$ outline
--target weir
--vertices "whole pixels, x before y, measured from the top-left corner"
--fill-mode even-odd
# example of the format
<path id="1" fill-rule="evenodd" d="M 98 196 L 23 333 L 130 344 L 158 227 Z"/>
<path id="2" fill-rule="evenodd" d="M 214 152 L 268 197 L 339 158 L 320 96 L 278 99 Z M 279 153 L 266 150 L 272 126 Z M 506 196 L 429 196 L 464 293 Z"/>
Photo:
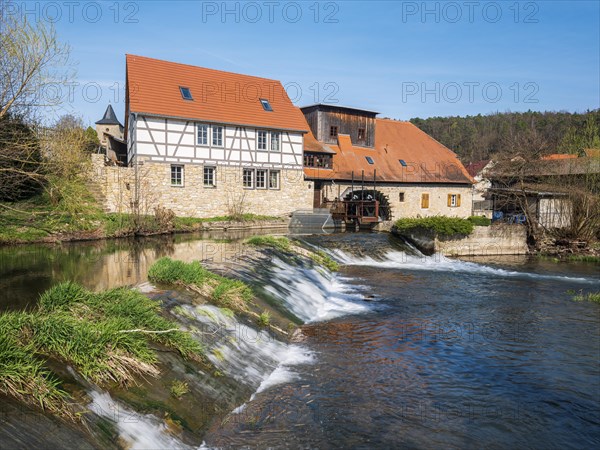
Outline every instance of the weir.
<path id="1" fill-rule="evenodd" d="M 91 424 L 106 423 L 119 437 L 118 445 L 133 449 L 160 448 L 199 448 L 198 435 L 206 439 L 208 448 L 232 441 L 266 446 L 282 434 L 270 433 L 287 426 L 291 447 L 300 442 L 315 447 L 331 441 L 303 441 L 306 436 L 336 430 L 337 416 L 347 403 L 338 399 L 350 395 L 355 396 L 361 417 L 367 417 L 370 409 L 392 411 L 400 397 L 384 395 L 372 381 L 372 374 L 388 381 L 409 405 L 412 390 L 419 401 L 427 398 L 427 389 L 419 391 L 419 386 L 430 386 L 439 372 L 454 367 L 446 357 L 454 351 L 460 352 L 464 365 L 484 369 L 503 353 L 478 354 L 476 328 L 468 328 L 469 346 L 441 346 L 427 341 L 427 333 L 434 328 L 438 341 L 446 336 L 439 333 L 439 324 L 459 320 L 472 324 L 472 310 L 467 304 L 486 296 L 476 307 L 485 310 L 488 301 L 493 305 L 481 320 L 486 322 L 496 317 L 495 310 L 508 302 L 515 311 L 528 310 L 512 292 L 515 286 L 551 286 L 550 291 L 560 291 L 555 285 L 587 289 L 599 283 L 597 277 L 529 271 L 451 259 L 439 254 L 425 256 L 411 245 L 392 236 L 380 234 L 349 234 L 302 236 L 300 246 L 325 254 L 345 266 L 340 273 L 333 273 L 306 257 L 273 248 L 266 248 L 260 257 L 249 251 L 226 274 L 251 284 L 259 298 L 301 329 L 292 340 L 257 326 L 254 320 L 207 303 L 188 292 L 161 290 L 147 282 L 137 285 L 141 290 L 162 300 L 166 311 L 176 317 L 181 326 L 203 345 L 210 370 L 198 369 L 181 362 L 174 353 L 165 353 L 166 369 L 154 386 L 170 386 L 165 380 L 185 380 L 192 388 L 201 387 L 179 400 L 196 408 L 207 408 L 215 421 L 197 434 L 183 434 L 173 420 L 178 417 L 146 412 L 145 408 L 157 401 L 154 397 L 142 404 L 110 388 L 110 393 L 94 386 L 84 386 L 89 398 L 85 405 L 97 419 Z M 255 425 L 269 415 L 261 409 L 265 403 L 282 407 L 272 419 L 274 428 L 268 429 L 269 421 Z M 297 419 L 302 408 L 321 415 L 313 423 Z M 489 400 L 486 395 L 463 387 L 464 394 L 483 402 Z M 537 314 L 516 317 L 519 326 L 537 318 Z M 441 367 L 432 376 L 413 367 Z M 509 284 L 509 290 L 497 299 L 495 290 Z M 342 444 L 349 444 L 344 431 L 335 436 Z M 448 402 L 455 401 L 441 390 L 435 392 Z M 167 391 L 163 404 L 176 404 Z M 134 390 L 144 391 L 152 388 L 141 382 Z M 528 337 L 527 330 L 519 328 L 519 340 Z M 303 425 L 302 431 L 295 432 L 295 420 Z M 207 404 L 202 401 L 210 398 L 224 401 Z M 359 421 L 351 423 L 353 427 L 370 426 Z M 447 334 L 457 340 L 455 327 Z M 503 373 L 504 368 L 499 364 L 494 373 Z M 487 345 L 483 351 L 494 351 L 494 345 Z M 554 298 L 550 306 L 555 309 L 559 303 Z M 528 352 L 528 343 L 518 350 Z M 474 381 L 456 377 L 465 384 Z M 379 289 L 386 291 L 390 297 L 379 294 Z M 439 302 L 452 308 L 438 307 Z M 235 434 L 240 430 L 254 433 Z M 435 298 L 430 292 L 435 284 Z"/>

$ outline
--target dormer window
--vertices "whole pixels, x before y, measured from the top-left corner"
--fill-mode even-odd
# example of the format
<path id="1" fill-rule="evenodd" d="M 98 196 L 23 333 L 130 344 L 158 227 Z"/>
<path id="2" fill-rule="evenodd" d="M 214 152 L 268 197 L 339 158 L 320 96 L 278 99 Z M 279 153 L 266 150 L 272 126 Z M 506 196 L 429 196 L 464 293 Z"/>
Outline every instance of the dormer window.
<path id="1" fill-rule="evenodd" d="M 273 110 L 269 100 L 265 99 L 260 99 L 260 101 L 264 110 L 270 112 L 274 111 Z"/>
<path id="2" fill-rule="evenodd" d="M 407 162 L 406 164 L 405 160 L 401 159 L 399 161 L 402 167 L 407 167 Z"/>
<path id="3" fill-rule="evenodd" d="M 182 87 L 180 86 L 179 88 L 183 99 L 186 100 L 193 101 L 193 98 L 190 89 L 187 87 Z"/>
<path id="4" fill-rule="evenodd" d="M 365 157 L 368 163 L 372 165 L 374 164 L 374 160 L 369 156 L 367 156 Z"/>
<path id="5" fill-rule="evenodd" d="M 330 137 L 332 138 L 336 138 L 338 135 L 338 127 L 336 126 L 331 126 L 330 129 Z"/>

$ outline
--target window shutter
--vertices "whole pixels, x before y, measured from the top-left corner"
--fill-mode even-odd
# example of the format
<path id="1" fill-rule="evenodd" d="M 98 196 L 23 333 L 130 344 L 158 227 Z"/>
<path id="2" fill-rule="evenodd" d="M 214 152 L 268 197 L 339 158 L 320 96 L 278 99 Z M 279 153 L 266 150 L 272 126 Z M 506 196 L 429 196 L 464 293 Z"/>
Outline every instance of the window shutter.
<path id="1" fill-rule="evenodd" d="M 447 206 L 450 207 L 452 206 L 452 194 L 448 194 L 447 197 Z"/>
<path id="2" fill-rule="evenodd" d="M 457 194 L 457 207 L 460 207 L 461 205 L 461 195 L 459 194 Z"/>
<path id="3" fill-rule="evenodd" d="M 421 208 L 428 208 L 429 206 L 429 194 L 424 193 L 423 195 L 422 193 L 422 199 Z"/>

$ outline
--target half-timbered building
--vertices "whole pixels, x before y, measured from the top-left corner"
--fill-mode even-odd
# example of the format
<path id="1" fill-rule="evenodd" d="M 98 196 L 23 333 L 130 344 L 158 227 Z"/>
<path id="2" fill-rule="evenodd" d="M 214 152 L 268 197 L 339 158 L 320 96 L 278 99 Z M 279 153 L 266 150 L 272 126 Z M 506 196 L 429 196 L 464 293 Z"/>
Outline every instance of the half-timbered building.
<path id="1" fill-rule="evenodd" d="M 138 196 L 154 197 L 156 204 L 169 209 L 182 216 L 210 217 L 242 212 L 273 215 L 290 214 L 294 209 L 312 206 L 312 194 L 303 177 L 303 138 L 308 128 L 302 112 L 292 104 L 279 81 L 209 69 L 133 55 L 126 55 L 126 86 L 125 137 L 127 144 L 127 164 L 134 170 L 139 181 L 135 186 L 146 186 Z"/>

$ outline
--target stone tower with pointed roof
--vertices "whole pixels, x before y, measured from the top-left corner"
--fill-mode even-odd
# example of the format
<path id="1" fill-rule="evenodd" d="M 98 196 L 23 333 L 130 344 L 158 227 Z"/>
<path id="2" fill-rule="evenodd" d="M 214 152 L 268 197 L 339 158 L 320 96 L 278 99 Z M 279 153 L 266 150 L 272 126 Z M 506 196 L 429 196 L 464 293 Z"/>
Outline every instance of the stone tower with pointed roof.
<path id="1" fill-rule="evenodd" d="M 102 146 L 106 147 L 108 138 L 107 134 L 121 140 L 123 139 L 123 133 L 124 129 L 122 124 L 118 120 L 114 111 L 111 104 L 109 104 L 106 110 L 102 119 L 96 122 L 96 130 L 100 141 Z"/>

